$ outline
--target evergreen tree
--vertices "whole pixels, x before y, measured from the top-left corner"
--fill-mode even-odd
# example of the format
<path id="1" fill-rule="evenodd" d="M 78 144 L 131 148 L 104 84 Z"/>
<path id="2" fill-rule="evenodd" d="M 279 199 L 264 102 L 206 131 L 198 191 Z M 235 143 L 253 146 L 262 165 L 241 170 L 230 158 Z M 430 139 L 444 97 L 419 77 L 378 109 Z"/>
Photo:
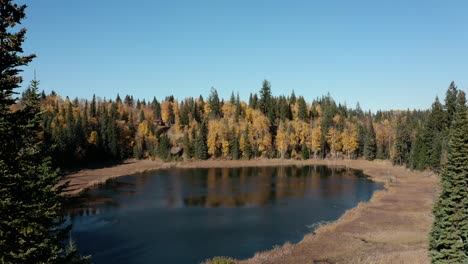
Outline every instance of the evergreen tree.
<path id="1" fill-rule="evenodd" d="M 297 100 L 294 90 L 292 90 L 289 100 L 290 104 L 294 105 L 296 102 L 296 98 Z"/>
<path id="2" fill-rule="evenodd" d="M 220 102 L 219 97 L 217 91 L 213 86 L 211 89 L 210 95 L 208 99 L 208 103 L 210 107 L 210 117 L 215 118 L 219 118 L 220 116 Z"/>
<path id="3" fill-rule="evenodd" d="M 183 149 L 183 154 L 185 159 L 191 159 L 193 150 L 192 149 L 192 145 L 190 139 L 189 134 L 187 131 L 184 133 L 183 144 L 184 148 Z"/>
<path id="4" fill-rule="evenodd" d="M 406 125 L 400 117 L 397 124 L 396 132 L 395 145 L 395 154 L 393 158 L 393 164 L 403 165 L 404 164 L 409 164 L 410 159 L 411 155 L 412 143 L 410 131 L 410 127 L 407 124 Z"/>
<path id="5" fill-rule="evenodd" d="M 310 155 L 309 149 L 308 148 L 306 144 L 303 144 L 301 148 L 301 157 L 304 161 L 305 160 L 309 159 Z"/>
<path id="6" fill-rule="evenodd" d="M 160 120 L 162 116 L 161 115 L 161 106 L 157 99 L 156 98 L 155 96 L 152 101 L 151 106 L 153 110 L 154 117 L 155 119 L 159 119 Z"/>
<path id="7" fill-rule="evenodd" d="M 445 104 L 445 108 L 447 112 L 447 126 L 451 127 L 451 123 L 455 116 L 456 109 L 457 103 L 458 90 L 457 87 L 453 81 L 452 81 L 446 93 Z"/>
<path id="8" fill-rule="evenodd" d="M 14 4 L 9 0 L 2 0 L 0 4 L 1 15 L 0 20 L 0 94 L 0 158 L 0 263 L 69 263 L 70 254 L 66 254 L 62 241 L 66 237 L 67 229 L 60 229 L 63 222 L 62 211 L 62 199 L 60 195 L 62 188 L 56 188 L 59 178 L 57 172 L 51 169 L 51 160 L 41 150 L 41 143 L 38 138 L 42 116 L 40 109 L 37 80 L 33 81 L 23 109 L 14 112 L 9 109 L 16 101 L 14 89 L 18 88 L 23 79 L 18 75 L 21 71 L 19 67 L 26 66 L 35 56 L 22 56 L 22 44 L 25 38 L 26 29 L 21 29 L 17 32 L 12 32 L 25 16 L 26 6 Z"/>
<path id="9" fill-rule="evenodd" d="M 239 140 L 236 134 L 236 132 L 234 128 L 233 128 L 229 139 L 229 143 L 230 149 L 229 148 L 230 157 L 235 160 L 239 159 L 240 157 L 240 151 Z"/>
<path id="10" fill-rule="evenodd" d="M 170 141 L 168 136 L 166 135 L 168 134 L 163 134 L 159 139 L 158 149 L 158 153 L 159 157 L 163 160 L 168 160 L 170 156 Z"/>
<path id="11" fill-rule="evenodd" d="M 466 104 L 465 93 L 459 92 L 456 110 L 449 137 L 448 152 L 448 158 L 446 166 L 441 174 L 442 191 L 435 205 L 433 210 L 435 218 L 430 235 L 430 252 L 433 263 L 468 263 L 468 133 L 468 110 Z"/>
<path id="12" fill-rule="evenodd" d="M 364 154 L 365 144 L 367 136 L 367 131 L 364 125 L 360 124 L 358 126 L 358 146 L 357 155 L 360 157 L 364 157 Z"/>
<path id="13" fill-rule="evenodd" d="M 376 136 L 374 128 L 372 122 L 372 117 L 369 115 L 367 127 L 367 133 L 364 146 L 364 157 L 368 160 L 374 160 L 376 157 L 377 148 L 376 143 Z"/>
<path id="14" fill-rule="evenodd" d="M 427 154 L 428 152 L 427 147 L 425 143 L 424 137 L 426 129 L 420 128 L 417 132 L 414 144 L 412 146 L 413 148 L 411 152 L 411 156 L 410 167 L 413 169 L 421 170 L 425 168 L 427 163 L 428 163 L 427 158 Z"/>
<path id="15" fill-rule="evenodd" d="M 96 98 L 94 93 L 93 96 L 90 107 L 90 116 L 92 117 L 96 117 Z"/>
<path id="16" fill-rule="evenodd" d="M 234 91 L 232 91 L 229 102 L 233 105 L 237 104 L 236 103 L 236 98 L 234 94 Z"/>
<path id="17" fill-rule="evenodd" d="M 305 101 L 304 97 L 300 96 L 298 100 L 298 118 L 303 121 L 307 121 L 308 117 L 308 114 L 307 105 Z"/>
<path id="18" fill-rule="evenodd" d="M 272 110 L 272 106 L 271 99 L 272 101 L 271 90 L 271 85 L 269 81 L 268 80 L 264 80 L 260 92 L 260 100 L 258 101 L 258 105 L 260 110 L 264 115 L 268 116 L 268 113 Z"/>
<path id="19" fill-rule="evenodd" d="M 243 138 L 242 155 L 245 159 L 250 159 L 252 155 L 252 150 L 251 143 L 249 139 L 249 127 L 247 126 L 242 136 Z"/>
<path id="20" fill-rule="evenodd" d="M 197 136 L 195 140 L 194 153 L 195 151 L 195 158 L 202 160 L 208 159 L 207 135 L 207 130 L 205 122 L 201 122 Z"/>

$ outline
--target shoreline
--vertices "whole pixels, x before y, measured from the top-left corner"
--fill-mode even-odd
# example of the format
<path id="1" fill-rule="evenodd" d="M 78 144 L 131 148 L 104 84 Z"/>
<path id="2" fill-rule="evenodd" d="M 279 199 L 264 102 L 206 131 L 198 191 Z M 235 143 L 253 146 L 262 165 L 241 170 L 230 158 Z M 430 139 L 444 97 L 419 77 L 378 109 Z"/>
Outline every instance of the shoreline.
<path id="1" fill-rule="evenodd" d="M 277 159 L 266 159 L 261 158 L 249 160 L 214 160 L 192 161 L 185 161 L 169 162 L 146 160 L 140 160 L 130 159 L 125 161 L 121 164 L 95 169 L 84 169 L 72 173 L 66 174 L 59 184 L 69 182 L 68 188 L 64 189 L 64 195 L 71 197 L 78 196 L 87 190 L 96 186 L 102 184 L 111 179 L 145 172 L 171 168 L 225 168 L 248 167 L 279 166 L 309 166 L 318 165 L 347 167 L 354 161 L 342 160 L 318 160 L 311 159 L 307 160 Z M 385 179 L 374 178 L 370 177 L 372 180 L 384 183 Z"/>
<path id="2" fill-rule="evenodd" d="M 79 171 L 65 176 L 62 182 L 70 181 L 69 188 L 63 193 L 67 196 L 76 196 L 96 185 L 101 184 L 112 178 L 155 170 L 171 168 L 212 168 L 221 167 L 226 168 L 263 166 L 320 165 L 345 167 L 360 170 L 373 181 L 383 183 L 384 189 L 375 192 L 369 202 L 361 202 L 355 207 L 347 211 L 336 221 L 319 227 L 313 232 L 305 235 L 301 241 L 295 244 L 287 242 L 270 250 L 255 253 L 252 258 L 244 260 L 237 260 L 238 263 L 358 263 L 430 263 L 428 255 L 428 235 L 433 221 L 432 206 L 438 194 L 438 176 L 430 172 L 421 172 L 411 171 L 403 167 L 394 166 L 388 161 L 342 160 L 292 160 L 270 159 L 257 159 L 253 160 L 215 160 L 180 162 L 166 162 L 146 160 L 127 160 L 122 164 L 105 168 Z"/>

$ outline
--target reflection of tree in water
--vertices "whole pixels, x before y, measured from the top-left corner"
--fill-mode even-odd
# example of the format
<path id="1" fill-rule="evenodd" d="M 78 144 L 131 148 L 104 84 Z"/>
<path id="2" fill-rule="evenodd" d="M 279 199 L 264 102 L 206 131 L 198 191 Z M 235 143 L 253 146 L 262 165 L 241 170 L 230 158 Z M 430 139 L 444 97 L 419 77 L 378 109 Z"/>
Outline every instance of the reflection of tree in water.
<path id="1" fill-rule="evenodd" d="M 221 207 L 222 206 L 230 207 L 241 206 L 255 206 L 262 205 L 289 198 L 298 197 L 302 197 L 306 195 L 318 195 L 323 198 L 331 197 L 335 195 L 339 195 L 346 188 L 353 188 L 353 185 L 348 187 L 348 181 L 343 178 L 353 177 L 353 171 L 349 171 L 339 168 L 330 169 L 322 166 L 291 166 L 287 167 L 271 167 L 223 169 L 217 168 L 206 169 L 206 191 L 201 193 L 195 193 L 185 196 L 184 201 L 185 206 Z"/>
<path id="2" fill-rule="evenodd" d="M 308 196 L 319 201 L 344 196 L 359 199 L 358 194 L 352 194 L 363 192 L 368 193 L 373 191 L 372 186 L 363 187 L 354 179 L 362 174 L 355 170 L 343 168 L 332 168 L 324 166 L 284 166 L 279 167 L 212 168 L 206 169 L 171 169 L 115 180 L 88 192 L 81 198 L 81 204 L 75 203 L 68 212 L 74 214 L 90 214 L 99 213 L 99 208 L 124 206 L 141 202 L 142 206 L 157 206 L 169 208 L 190 207 L 221 207 L 260 206 L 286 199 Z M 129 199 L 134 193 L 143 195 L 145 199 Z M 361 190 L 356 188 L 367 188 L 370 190 Z"/>

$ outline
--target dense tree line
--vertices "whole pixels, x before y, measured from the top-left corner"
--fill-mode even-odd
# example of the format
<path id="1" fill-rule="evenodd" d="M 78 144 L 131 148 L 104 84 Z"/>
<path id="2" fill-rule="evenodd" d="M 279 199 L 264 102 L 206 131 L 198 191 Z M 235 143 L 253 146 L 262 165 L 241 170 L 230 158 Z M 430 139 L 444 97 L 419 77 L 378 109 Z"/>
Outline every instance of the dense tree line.
<path id="1" fill-rule="evenodd" d="M 437 97 L 430 110 L 380 111 L 373 113 L 363 111 L 358 104 L 354 109 L 335 102 L 329 94 L 307 102 L 303 96 L 296 96 L 294 91 L 288 96 L 281 95 L 276 97 L 271 94 L 271 84 L 265 79 L 258 93 L 251 94 L 248 103 L 242 101 L 233 93 L 228 101 L 221 100 L 213 87 L 206 101 L 201 95 L 197 98 L 190 97 L 179 101 L 171 95 L 159 101 L 156 97 L 149 101 L 136 99 L 129 95 L 122 100 L 119 95 L 114 99 L 103 99 L 93 96 L 91 100 L 62 98 L 54 92 L 48 95 L 42 93 L 41 104 L 45 114 L 42 124 L 41 138 L 46 149 L 51 149 L 55 162 L 62 167 L 68 167 L 107 160 L 116 161 L 128 158 L 190 159 L 221 158 L 225 159 L 282 158 L 305 159 L 309 158 L 388 159 L 399 165 L 405 165 L 413 169 L 429 168 L 439 172 L 447 160 L 448 136 L 455 113 L 454 106 L 460 92 L 454 83 L 450 84 L 443 105 Z M 16 107 L 21 109 L 22 99 Z M 174 147 L 184 151 L 174 151 Z"/>

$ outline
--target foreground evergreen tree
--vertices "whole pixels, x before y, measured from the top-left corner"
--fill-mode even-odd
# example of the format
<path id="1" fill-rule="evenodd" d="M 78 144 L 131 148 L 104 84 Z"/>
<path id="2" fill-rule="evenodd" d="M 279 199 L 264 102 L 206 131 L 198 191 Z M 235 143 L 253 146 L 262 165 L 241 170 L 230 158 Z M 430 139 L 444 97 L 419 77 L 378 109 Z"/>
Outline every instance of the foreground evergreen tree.
<path id="1" fill-rule="evenodd" d="M 468 263 L 468 132 L 468 115 L 465 94 L 460 91 L 456 108 L 456 113 L 452 125 L 449 138 L 448 151 L 448 158 L 446 166 L 441 174 L 442 193 L 434 207 L 434 213 L 435 219 L 430 236 L 430 252 L 433 263 Z"/>
<path id="2" fill-rule="evenodd" d="M 22 109 L 14 112 L 9 109 L 16 99 L 14 89 L 19 87 L 22 80 L 18 75 L 21 70 L 17 67 L 28 65 L 35 55 L 22 56 L 22 44 L 27 30 L 22 29 L 17 32 L 11 32 L 25 16 L 25 5 L 19 6 L 7 0 L 0 0 L 0 63 L 0 214 L 0 263 L 69 263 L 72 258 L 76 258 L 76 250 L 68 252 L 64 250 L 63 240 L 69 230 L 58 228 L 62 224 L 60 188 L 55 188 L 59 180 L 59 176 L 56 171 L 52 170 L 50 160 L 41 151 L 41 144 L 38 138 L 41 117 L 38 90 L 38 82 L 33 80 Z"/>

